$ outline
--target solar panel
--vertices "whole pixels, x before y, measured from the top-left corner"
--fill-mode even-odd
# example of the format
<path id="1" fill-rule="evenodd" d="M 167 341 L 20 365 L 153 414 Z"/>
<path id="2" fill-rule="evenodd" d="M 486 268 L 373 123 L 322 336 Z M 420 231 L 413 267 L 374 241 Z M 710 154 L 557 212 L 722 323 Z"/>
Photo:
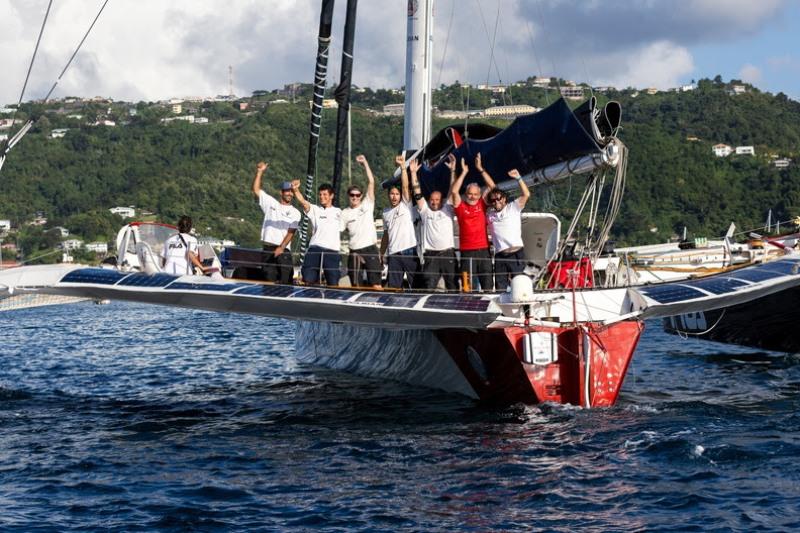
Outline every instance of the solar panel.
<path id="1" fill-rule="evenodd" d="M 287 297 L 298 291 L 299 289 L 295 287 L 283 285 L 273 285 L 251 284 L 247 284 L 244 288 L 236 290 L 234 294 L 269 297 Z"/>
<path id="2" fill-rule="evenodd" d="M 201 290 L 206 291 L 229 292 L 244 285 L 239 283 L 228 283 L 222 284 L 202 283 L 174 282 L 169 287 L 170 290 Z"/>
<path id="3" fill-rule="evenodd" d="M 94 284 L 113 285 L 128 275 L 115 270 L 92 268 L 86 268 L 73 271 L 64 276 L 60 281 L 66 283 L 83 283 Z"/>
<path id="4" fill-rule="evenodd" d="M 346 300 L 352 297 L 355 293 L 351 291 L 334 290 L 317 288 L 303 288 L 290 296 L 294 298 L 310 298 L 334 300 Z"/>
<path id="5" fill-rule="evenodd" d="M 692 287 L 702 289 L 716 295 L 729 293 L 737 290 L 743 286 L 748 286 L 746 282 L 737 279 L 726 277 L 721 278 L 717 277 L 713 278 L 689 282 L 686 284 Z"/>
<path id="6" fill-rule="evenodd" d="M 480 296 L 446 295 L 431 295 L 424 304 L 424 308 L 431 309 L 454 310 L 482 312 L 486 311 L 489 305 L 489 301 Z"/>
<path id="7" fill-rule="evenodd" d="M 708 295 L 688 286 L 677 284 L 668 284 L 641 288 L 639 292 L 661 304 L 665 304 L 700 298 Z"/>
<path id="8" fill-rule="evenodd" d="M 759 268 L 749 268 L 729 273 L 728 277 L 754 282 L 763 281 L 780 277 L 786 274 Z"/>
<path id="9" fill-rule="evenodd" d="M 385 307 L 413 308 L 421 298 L 419 295 L 400 295 L 369 293 L 363 293 L 357 298 L 356 302 L 364 304 L 376 304 Z"/>
<path id="10" fill-rule="evenodd" d="M 784 275 L 796 275 L 800 269 L 800 261 L 784 259 L 777 261 L 766 263 L 758 268 L 761 269 L 780 273 Z"/>
<path id="11" fill-rule="evenodd" d="M 121 286 L 146 287 L 164 287 L 177 279 L 177 276 L 170 275 L 162 273 L 151 275 L 141 273 L 137 273 L 127 277 L 118 284 Z"/>

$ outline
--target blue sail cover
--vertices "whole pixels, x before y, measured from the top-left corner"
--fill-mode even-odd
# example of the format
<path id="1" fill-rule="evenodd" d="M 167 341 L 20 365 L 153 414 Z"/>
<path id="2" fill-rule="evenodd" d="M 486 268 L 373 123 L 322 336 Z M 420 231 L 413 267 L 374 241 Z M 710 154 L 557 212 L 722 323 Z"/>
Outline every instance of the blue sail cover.
<path id="1" fill-rule="evenodd" d="M 483 186 L 484 182 L 474 166 L 475 155 L 481 153 L 484 167 L 497 183 L 510 179 L 507 174 L 509 170 L 516 168 L 524 175 L 541 168 L 587 155 L 598 153 L 610 138 L 619 123 L 619 106 L 614 102 L 601 111 L 596 110 L 594 99 L 589 100 L 573 111 L 562 98 L 546 108 L 534 114 L 518 117 L 506 128 L 493 135 L 496 130 L 484 127 L 483 132 L 489 132 L 490 136 L 479 139 L 467 137 L 458 148 L 452 142 L 443 144 L 442 140 L 447 138 L 441 133 L 426 147 L 424 158 L 426 162 L 418 174 L 423 194 L 427 196 L 436 189 L 446 195 L 450 182 L 450 174 L 444 163 L 448 153 L 452 152 L 459 162 L 463 157 L 471 170 L 463 184 L 477 183 Z M 399 181 L 396 177 L 383 183 L 385 188 Z M 477 126 L 469 126 L 469 134 L 476 130 Z M 463 131 L 463 126 L 455 128 Z"/>

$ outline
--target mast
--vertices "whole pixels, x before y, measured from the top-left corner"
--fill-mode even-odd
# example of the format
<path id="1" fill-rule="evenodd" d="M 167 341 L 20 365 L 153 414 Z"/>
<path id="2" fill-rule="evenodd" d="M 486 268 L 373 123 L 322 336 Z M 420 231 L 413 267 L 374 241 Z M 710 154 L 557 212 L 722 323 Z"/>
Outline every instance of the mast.
<path id="1" fill-rule="evenodd" d="M 322 109 L 327 73 L 327 67 L 331 38 L 334 0 L 322 0 L 319 30 L 318 35 L 318 48 L 314 79 L 314 88 L 311 112 L 310 132 L 308 153 L 307 172 L 304 194 L 306 198 L 314 198 L 314 180 L 316 172 L 316 163 L 322 115 Z M 300 229 L 300 247 L 301 253 L 305 250 L 308 240 L 308 218 L 303 216 Z"/>
<path id="2" fill-rule="evenodd" d="M 408 0 L 408 7 L 405 102 L 404 115 L 405 116 L 403 149 L 407 151 L 415 151 L 424 147 L 431 138 L 432 78 L 433 62 L 433 0 Z"/>
<path id="3" fill-rule="evenodd" d="M 341 205 L 340 188 L 342 177 L 342 170 L 345 146 L 347 140 L 348 124 L 348 118 L 350 107 L 350 98 L 352 79 L 353 55 L 357 6 L 357 0 L 347 0 L 345 31 L 342 54 L 340 82 L 335 91 L 335 96 L 338 106 L 337 122 L 336 145 L 333 174 L 333 185 L 336 203 Z"/>

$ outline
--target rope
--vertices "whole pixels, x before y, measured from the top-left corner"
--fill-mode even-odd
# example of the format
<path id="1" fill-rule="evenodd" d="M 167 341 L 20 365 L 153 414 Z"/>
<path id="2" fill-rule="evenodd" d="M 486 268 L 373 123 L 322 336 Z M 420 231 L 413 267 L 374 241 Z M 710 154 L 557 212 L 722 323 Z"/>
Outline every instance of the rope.
<path id="1" fill-rule="evenodd" d="M 447 30 L 439 71 L 436 87 L 438 87 L 441 85 L 441 81 L 444 69 L 444 64 L 447 54 L 448 47 L 449 41 L 452 25 L 454 18 L 455 7 L 456 1 L 452 0 L 451 5 L 451 10 Z M 463 99 L 462 104 L 463 106 Z"/>
<path id="2" fill-rule="evenodd" d="M 50 0 L 42 23 L 33 54 L 29 65 L 24 83 L 20 95 L 17 106 L 13 115 L 11 125 L 13 126 L 16 115 L 23 100 L 32 69 L 34 64 L 49 15 L 52 6 L 53 0 Z"/>

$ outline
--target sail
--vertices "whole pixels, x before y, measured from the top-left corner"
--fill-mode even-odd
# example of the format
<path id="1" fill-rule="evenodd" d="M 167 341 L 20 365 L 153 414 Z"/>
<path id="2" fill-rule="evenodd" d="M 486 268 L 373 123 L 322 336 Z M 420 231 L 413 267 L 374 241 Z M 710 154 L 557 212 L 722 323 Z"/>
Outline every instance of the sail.
<path id="1" fill-rule="evenodd" d="M 515 167 L 524 175 L 549 166 L 589 155 L 601 153 L 602 149 L 613 140 L 621 116 L 619 104 L 612 102 L 600 111 L 596 107 L 596 102 L 593 98 L 572 111 L 564 99 L 560 99 L 540 112 L 516 118 L 509 126 L 501 130 L 486 125 L 470 125 L 466 132 L 462 124 L 447 128 L 435 136 L 425 149 L 423 159 L 426 163 L 420 171 L 419 177 L 423 193 L 427 196 L 434 190 L 445 192 L 449 189 L 450 178 L 449 171 L 444 164 L 444 156 L 452 152 L 459 161 L 464 157 L 471 170 L 464 183 L 484 184 L 480 174 L 474 167 L 473 161 L 476 155 L 481 152 L 484 167 L 498 184 L 508 179 L 507 172 Z M 396 179 L 384 181 L 384 187 L 391 185 Z"/>

